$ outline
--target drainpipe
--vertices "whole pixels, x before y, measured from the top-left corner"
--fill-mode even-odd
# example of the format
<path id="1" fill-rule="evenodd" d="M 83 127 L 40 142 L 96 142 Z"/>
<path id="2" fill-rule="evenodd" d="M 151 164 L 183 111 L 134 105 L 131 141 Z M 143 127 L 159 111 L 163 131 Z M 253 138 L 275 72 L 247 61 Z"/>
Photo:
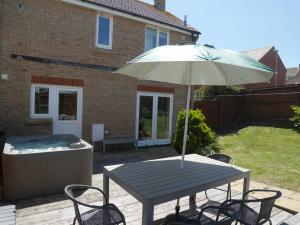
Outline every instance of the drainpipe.
<path id="1" fill-rule="evenodd" d="M 275 77 L 275 88 L 277 86 L 277 82 L 278 72 L 278 50 L 275 50 L 276 55 L 275 56 L 275 69 L 274 73 Z"/>

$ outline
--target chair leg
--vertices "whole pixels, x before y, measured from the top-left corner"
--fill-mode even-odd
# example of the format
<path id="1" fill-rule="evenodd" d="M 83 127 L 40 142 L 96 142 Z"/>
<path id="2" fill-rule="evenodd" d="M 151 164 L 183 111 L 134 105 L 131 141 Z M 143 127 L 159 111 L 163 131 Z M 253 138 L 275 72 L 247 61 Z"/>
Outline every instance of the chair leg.
<path id="1" fill-rule="evenodd" d="M 272 222 L 270 218 L 269 220 L 269 224 L 272 225 Z"/>
<path id="2" fill-rule="evenodd" d="M 227 200 L 231 199 L 231 183 L 228 183 L 227 193 L 226 197 L 226 201 Z"/>
<path id="3" fill-rule="evenodd" d="M 207 200 L 208 199 L 209 201 L 208 193 L 207 195 L 207 190 L 205 190 L 205 195 Z"/>
<path id="4" fill-rule="evenodd" d="M 73 225 L 77 224 L 76 223 L 76 217 L 74 217 L 73 221 Z"/>

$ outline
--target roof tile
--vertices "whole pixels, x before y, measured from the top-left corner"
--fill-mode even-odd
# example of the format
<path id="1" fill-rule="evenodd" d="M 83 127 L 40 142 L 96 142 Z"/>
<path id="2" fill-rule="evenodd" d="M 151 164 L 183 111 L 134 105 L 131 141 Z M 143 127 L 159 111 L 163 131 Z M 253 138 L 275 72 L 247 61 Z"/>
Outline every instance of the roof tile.
<path id="1" fill-rule="evenodd" d="M 263 47 L 265 48 L 260 48 L 254 49 L 243 51 L 241 53 L 251 57 L 257 60 L 258 61 L 267 53 L 274 47 Z"/>
<path id="2" fill-rule="evenodd" d="M 189 25 L 184 25 L 184 22 L 180 19 L 174 15 L 166 11 L 162 11 L 156 8 L 152 5 L 138 0 L 81 0 L 90 3 L 117 10 L 137 16 L 143 17 L 148 19 L 176 27 L 184 30 L 193 32 L 200 33 L 198 30 Z"/>

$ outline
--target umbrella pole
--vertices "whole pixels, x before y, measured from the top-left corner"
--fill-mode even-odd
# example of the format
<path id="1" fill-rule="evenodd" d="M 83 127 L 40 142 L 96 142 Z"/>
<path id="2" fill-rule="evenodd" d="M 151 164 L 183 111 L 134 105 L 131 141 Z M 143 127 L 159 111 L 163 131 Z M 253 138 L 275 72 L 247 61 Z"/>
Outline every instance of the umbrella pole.
<path id="1" fill-rule="evenodd" d="M 187 137 L 188 124 L 189 112 L 190 105 L 191 93 L 191 77 L 192 69 L 191 71 L 192 65 L 190 62 L 189 67 L 189 81 L 187 97 L 185 122 L 184 132 L 183 143 L 182 152 L 181 169 L 185 168 L 184 167 L 184 160 L 186 147 Z M 176 213 L 177 218 L 179 216 L 180 206 L 180 200 L 178 197 L 176 207 L 175 206 Z"/>
<path id="2" fill-rule="evenodd" d="M 188 126 L 189 110 L 190 106 L 191 92 L 191 63 L 189 66 L 189 81 L 187 97 L 186 109 L 185 118 L 184 136 L 183 139 L 182 156 L 181 165 L 181 169 L 185 168 L 184 167 L 184 161 L 186 149 L 187 136 Z"/>

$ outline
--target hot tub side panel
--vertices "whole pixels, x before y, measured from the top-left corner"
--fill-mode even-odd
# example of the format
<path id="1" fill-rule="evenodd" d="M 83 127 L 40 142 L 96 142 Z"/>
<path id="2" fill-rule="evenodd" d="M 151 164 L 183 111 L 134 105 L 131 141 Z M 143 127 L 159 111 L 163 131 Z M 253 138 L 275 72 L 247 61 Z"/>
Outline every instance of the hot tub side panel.
<path id="1" fill-rule="evenodd" d="M 65 185 L 76 183 L 82 184 L 91 185 L 92 181 L 92 149 L 85 149 L 83 150 L 76 150 L 27 154 L 3 154 L 3 161 L 4 195 L 5 199 L 10 200 L 14 200 L 51 194 L 63 192 Z"/>

